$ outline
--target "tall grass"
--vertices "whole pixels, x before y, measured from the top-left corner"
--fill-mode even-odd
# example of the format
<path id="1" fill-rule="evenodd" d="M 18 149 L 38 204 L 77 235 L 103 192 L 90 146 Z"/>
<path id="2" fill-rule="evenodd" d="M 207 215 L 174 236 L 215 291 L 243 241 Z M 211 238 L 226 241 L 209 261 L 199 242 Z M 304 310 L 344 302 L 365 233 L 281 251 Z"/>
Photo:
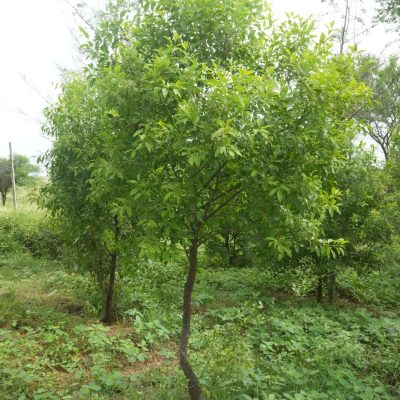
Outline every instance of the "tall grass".
<path id="1" fill-rule="evenodd" d="M 38 186 L 27 188 L 17 187 L 17 211 L 13 207 L 12 196 L 9 195 L 5 207 L 0 206 L 0 254 L 21 253 L 28 252 L 34 256 L 57 257 L 60 251 L 60 241 L 50 221 L 43 210 L 39 209 L 35 201 L 37 194 Z"/>

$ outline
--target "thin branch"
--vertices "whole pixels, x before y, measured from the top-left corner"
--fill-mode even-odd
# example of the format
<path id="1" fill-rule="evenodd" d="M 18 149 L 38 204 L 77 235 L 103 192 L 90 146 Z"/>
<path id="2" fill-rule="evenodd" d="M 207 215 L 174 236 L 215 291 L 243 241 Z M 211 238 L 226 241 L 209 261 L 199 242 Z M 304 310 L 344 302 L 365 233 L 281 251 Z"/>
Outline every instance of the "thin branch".
<path id="1" fill-rule="evenodd" d="M 206 243 L 206 242 L 217 234 L 216 232 L 209 232 L 208 234 L 199 239 L 199 243 L 200 245 Z"/>
<path id="2" fill-rule="evenodd" d="M 231 202 L 242 193 L 242 190 L 239 190 L 231 196 L 225 201 L 221 204 L 214 210 L 209 214 L 204 216 L 204 221 L 206 221 L 208 220 L 217 214 L 217 213 Z"/>
<path id="3" fill-rule="evenodd" d="M 397 73 L 388 84 L 385 88 L 385 89 L 378 93 L 370 99 L 373 101 L 377 100 L 378 99 L 385 94 L 390 87 L 395 83 L 397 82 L 399 77 L 398 78 Z M 345 119 L 349 120 L 353 118 L 360 112 L 365 108 L 362 106 L 361 106 L 349 116 Z"/>
<path id="4" fill-rule="evenodd" d="M 77 16 L 93 31 L 95 31 L 95 28 L 93 24 L 86 18 L 83 15 L 79 9 L 80 8 L 72 4 L 67 0 L 64 1 L 72 8 L 72 9 Z M 92 11 L 94 11 L 93 8 Z"/>
<path id="5" fill-rule="evenodd" d="M 211 183 L 219 174 L 225 166 L 227 164 L 228 160 L 227 160 L 223 162 L 212 175 L 205 184 L 204 184 L 202 189 L 206 189 Z"/>
<path id="6" fill-rule="evenodd" d="M 378 24 L 374 23 L 373 24 L 361 31 L 354 35 L 353 40 L 358 37 L 366 33 L 370 30 L 375 28 Z M 344 43 L 352 42 L 351 41 L 352 39 L 346 39 Z"/>
<path id="7" fill-rule="evenodd" d="M 343 25 L 341 34 L 340 47 L 340 54 L 342 54 L 344 49 L 344 46 L 346 38 L 348 28 L 350 20 L 349 19 L 350 13 L 349 0 L 346 0 L 346 8 Z"/>
<path id="8" fill-rule="evenodd" d="M 28 78 L 23 74 L 19 74 L 22 79 L 27 86 L 28 86 L 38 95 L 45 101 L 47 105 L 49 105 L 51 104 L 51 100 L 44 95 L 33 83 L 29 82 Z"/>
<path id="9" fill-rule="evenodd" d="M 44 122 L 37 117 L 35 117 L 31 115 L 30 115 L 24 111 L 20 108 L 16 108 L 18 109 L 12 111 L 20 114 L 26 118 L 26 119 L 39 125 L 40 125 Z"/>
<path id="10" fill-rule="evenodd" d="M 206 211 L 208 211 L 214 202 L 222 198 L 232 191 L 237 190 L 240 186 L 240 184 L 237 184 L 226 190 L 222 193 L 217 196 L 215 196 L 216 191 L 214 191 L 214 196 L 212 196 L 210 200 L 206 203 L 201 206 L 202 209 Z"/>

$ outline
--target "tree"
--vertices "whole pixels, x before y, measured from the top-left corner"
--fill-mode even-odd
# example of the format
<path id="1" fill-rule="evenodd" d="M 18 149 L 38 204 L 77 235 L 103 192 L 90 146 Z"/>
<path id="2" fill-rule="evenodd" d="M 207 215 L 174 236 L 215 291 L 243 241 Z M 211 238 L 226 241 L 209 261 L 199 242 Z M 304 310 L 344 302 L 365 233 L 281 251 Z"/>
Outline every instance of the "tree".
<path id="1" fill-rule="evenodd" d="M 81 265 L 85 266 L 97 279 L 103 298 L 103 322 L 112 323 L 115 318 L 114 288 L 116 277 L 118 257 L 123 247 L 122 241 L 130 231 L 130 221 L 120 204 L 115 201 L 123 184 L 123 179 L 114 173 L 112 166 L 108 161 L 114 149 L 113 137 L 110 131 L 110 117 L 107 110 L 102 109 L 102 104 L 97 87 L 92 85 L 79 75 L 73 74 L 66 77 L 58 102 L 45 110 L 46 123 L 43 127 L 44 132 L 55 140 L 53 146 L 44 157 L 49 176 L 49 182 L 42 190 L 42 202 L 63 225 L 65 237 L 73 246 Z M 106 173 L 98 174 L 98 165 L 102 165 Z"/>
<path id="2" fill-rule="evenodd" d="M 366 33 L 370 29 L 374 27 L 374 25 L 368 26 L 368 23 L 365 18 L 365 14 L 366 10 L 364 5 L 366 1 L 362 0 L 321 0 L 322 3 L 328 3 L 336 13 L 340 13 L 341 23 L 340 28 L 335 35 L 339 45 L 339 54 L 344 53 L 346 45 L 353 41 L 353 45 L 356 45 L 356 38 Z M 351 27 L 354 30 L 351 32 Z M 362 29 L 356 31 L 356 29 Z"/>
<path id="3" fill-rule="evenodd" d="M 40 172 L 40 167 L 35 163 L 30 162 L 29 158 L 23 155 L 18 154 L 14 154 L 14 164 L 16 179 L 16 184 L 23 186 L 27 186 L 34 182 L 37 178 L 37 177 Z"/>
<path id="4" fill-rule="evenodd" d="M 336 172 L 334 177 L 337 188 L 341 191 L 340 202 L 340 212 L 329 216 L 324 223 L 323 230 L 327 238 L 341 238 L 344 242 L 343 248 L 346 258 L 345 267 L 352 267 L 361 272 L 379 269 L 383 266 L 383 255 L 392 242 L 393 230 L 390 212 L 388 212 L 387 189 L 385 174 L 377 165 L 376 159 L 372 153 L 367 151 L 361 145 L 352 148 L 345 163 Z M 333 302 L 335 289 L 337 272 L 343 263 L 343 257 L 335 257 L 323 265 L 319 264 L 320 285 L 319 300 L 322 300 L 322 282 L 324 281 L 328 289 L 329 301 Z"/>
<path id="5" fill-rule="evenodd" d="M 21 186 L 27 185 L 32 182 L 35 178 L 35 176 L 40 170 L 39 166 L 31 163 L 28 157 L 18 154 L 14 154 L 14 165 L 15 169 L 16 183 Z M 4 158 L 0 158 L 0 190 L 2 198 L 2 203 L 5 207 L 8 190 L 12 187 L 10 161 Z"/>
<path id="6" fill-rule="evenodd" d="M 378 6 L 379 4 L 377 19 L 382 22 L 392 24 L 398 25 L 396 29 L 400 28 L 400 0 L 377 0 Z"/>
<path id="7" fill-rule="evenodd" d="M 12 185 L 11 176 L 11 171 L 10 164 L 9 160 L 1 159 L 0 160 L 0 190 L 2 198 L 2 205 L 5 207 L 7 194 Z"/>
<path id="8" fill-rule="evenodd" d="M 386 191 L 385 196 L 388 210 L 387 213 L 389 216 L 394 231 L 397 235 L 400 230 L 400 216 L 399 212 L 400 198 L 400 149 L 399 136 L 394 138 L 393 143 L 392 150 L 390 158 L 384 167 L 383 171 L 384 177 L 385 175 Z"/>
<path id="9" fill-rule="evenodd" d="M 188 351 L 192 309 L 191 300 L 197 272 L 199 248 L 242 215 L 246 215 L 258 231 L 258 236 L 280 256 L 291 253 L 295 243 L 292 236 L 316 239 L 330 196 L 323 191 L 323 178 L 342 161 L 341 149 L 351 140 L 355 124 L 346 114 L 368 95 L 367 87 L 354 79 L 351 54 L 335 57 L 330 51 L 332 44 L 325 34 L 315 39 L 313 22 L 293 16 L 279 26 L 274 24 L 262 1 L 228 0 L 221 2 L 193 0 L 157 1 L 141 1 L 132 14 L 127 2 L 117 1 L 100 19 L 96 30 L 83 47 L 90 60 L 84 73 L 67 85 L 71 90 L 63 93 L 49 115 L 57 153 L 50 161 L 51 194 L 58 214 L 77 221 L 81 229 L 86 224 L 97 233 L 97 220 L 111 231 L 112 218 L 117 214 L 119 223 L 133 219 L 148 237 L 156 237 L 164 246 L 183 249 L 187 258 L 187 275 L 184 287 L 179 358 L 191 398 L 200 399 L 200 384 L 189 359 Z M 79 192 L 77 205 L 65 199 L 66 193 Z M 83 221 L 76 218 L 83 214 Z"/>
<path id="10" fill-rule="evenodd" d="M 398 57 L 393 55 L 389 59 L 386 63 L 373 56 L 364 57 L 360 69 L 360 78 L 374 91 L 372 96 L 373 102 L 372 107 L 368 107 L 358 113 L 359 117 L 364 119 L 368 124 L 367 134 L 377 143 L 382 151 L 386 161 L 389 159 L 391 150 L 400 128 L 400 66 L 398 62 Z"/>
<path id="11" fill-rule="evenodd" d="M 180 365 L 187 379 L 190 398 L 199 399 L 201 391 L 197 377 L 188 359 L 188 346 L 191 318 L 191 297 L 196 278 L 199 248 L 219 232 L 219 228 L 240 214 L 247 213 L 252 223 L 256 223 L 265 243 L 275 249 L 278 254 L 291 253 L 294 232 L 305 237 L 317 234 L 322 214 L 326 213 L 326 197 L 322 190 L 322 178 L 341 159 L 340 150 L 351 138 L 353 122 L 345 116 L 368 90 L 352 78 L 352 58 L 348 55 L 335 58 L 330 51 L 331 43 L 324 35 L 314 42 L 312 22 L 294 18 L 275 28 L 260 10 L 261 2 L 229 2 L 219 9 L 221 3 L 192 1 L 166 2 L 145 2 L 141 22 L 132 45 L 127 44 L 119 54 L 122 66 L 106 71 L 115 82 L 112 99 L 125 99 L 114 103 L 116 120 L 122 123 L 129 120 L 135 128 L 125 132 L 126 142 L 131 150 L 132 161 L 126 165 L 122 174 L 135 168 L 138 173 L 129 193 L 133 201 L 144 201 L 148 206 L 145 217 L 147 226 L 155 226 L 166 242 L 184 247 L 188 262 L 187 277 L 184 290 L 182 331 L 179 347 Z M 218 18 L 234 23 L 228 36 L 225 26 L 218 23 Z M 205 36 L 196 36 L 196 28 L 207 26 Z M 230 45 L 230 38 L 235 38 L 235 46 Z"/>

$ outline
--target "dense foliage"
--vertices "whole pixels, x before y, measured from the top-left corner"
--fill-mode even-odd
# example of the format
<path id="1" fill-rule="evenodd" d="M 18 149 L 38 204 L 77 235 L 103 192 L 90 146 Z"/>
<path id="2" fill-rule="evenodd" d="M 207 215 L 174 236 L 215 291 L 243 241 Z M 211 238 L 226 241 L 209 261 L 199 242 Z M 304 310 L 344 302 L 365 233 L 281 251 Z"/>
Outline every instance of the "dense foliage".
<path id="1" fill-rule="evenodd" d="M 17 213 L 7 213 L 9 212 L 0 213 L 0 253 L 4 255 L 23 252 L 27 252 L 36 257 L 45 257 L 56 258 L 60 256 L 62 252 L 62 247 L 61 240 L 49 220 L 44 218 L 41 213 L 32 214 L 32 210 L 24 210 Z"/>
<path id="2" fill-rule="evenodd" d="M 191 296 L 196 277 L 199 247 L 217 234 L 224 224 L 245 214 L 249 224 L 256 220 L 260 245 L 272 247 L 279 257 L 290 255 L 297 242 L 308 243 L 318 255 L 335 244 L 334 240 L 318 239 L 318 229 L 326 213 L 331 211 L 333 191 L 326 191 L 323 182 L 342 161 L 354 133 L 354 121 L 345 114 L 364 102 L 368 88 L 354 79 L 352 54 L 333 57 L 330 40 L 324 35 L 315 40 L 313 23 L 296 18 L 275 26 L 259 1 L 231 2 L 220 9 L 218 3 L 197 1 L 169 2 L 142 2 L 133 15 L 122 3 L 111 5 L 108 13 L 101 18 L 93 38 L 83 47 L 90 61 L 84 73 L 65 82 L 59 102 L 47 111 L 46 132 L 56 140 L 47 157 L 50 174 L 46 204 L 55 215 L 62 216 L 88 252 L 94 253 L 101 270 L 103 253 L 109 253 L 110 261 L 105 321 L 110 322 L 121 227 L 129 225 L 130 235 L 134 237 L 137 225 L 143 228 L 143 237 L 157 237 L 169 245 L 177 245 L 184 249 L 189 265 L 184 294 L 180 360 L 192 398 L 199 398 L 201 391 L 198 379 L 188 360 L 188 343 L 191 315 Z M 206 37 L 195 30 L 209 24 Z M 228 22 L 222 26 L 219 17 Z"/>
<path id="3" fill-rule="evenodd" d="M 24 198 L 20 210 L 1 209 L 0 222 L 0 397 L 15 399 L 186 399 L 288 400 L 311 399 L 395 399 L 400 396 L 399 377 L 400 211 L 398 63 L 394 56 L 382 64 L 376 57 L 361 55 L 341 42 L 339 54 L 335 53 L 335 30 L 317 34 L 316 22 L 289 14 L 283 22 L 276 22 L 262 0 L 154 0 L 132 1 L 114 0 L 81 31 L 84 40 L 81 49 L 87 63 L 81 71 L 65 73 L 57 100 L 46 108 L 43 129 L 54 145 L 42 158 L 49 174 L 39 195 L 40 211 Z M 359 139 L 366 132 L 382 149 L 382 160 Z M 16 183 L 39 189 L 20 179 Z"/>

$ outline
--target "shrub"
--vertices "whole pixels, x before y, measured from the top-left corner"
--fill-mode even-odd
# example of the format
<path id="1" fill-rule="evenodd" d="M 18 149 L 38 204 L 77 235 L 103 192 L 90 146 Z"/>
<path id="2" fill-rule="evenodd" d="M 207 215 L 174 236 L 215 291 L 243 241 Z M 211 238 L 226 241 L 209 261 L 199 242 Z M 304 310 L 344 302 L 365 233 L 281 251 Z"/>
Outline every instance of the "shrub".
<path id="1" fill-rule="evenodd" d="M 29 252 L 36 257 L 45 257 L 58 258 L 61 254 L 62 247 L 60 238 L 56 231 L 51 225 L 50 221 L 42 214 L 36 211 L 35 213 L 24 211 L 13 212 L 11 211 L 2 211 L 0 214 L 0 253 L 4 254 L 11 253 Z"/>

